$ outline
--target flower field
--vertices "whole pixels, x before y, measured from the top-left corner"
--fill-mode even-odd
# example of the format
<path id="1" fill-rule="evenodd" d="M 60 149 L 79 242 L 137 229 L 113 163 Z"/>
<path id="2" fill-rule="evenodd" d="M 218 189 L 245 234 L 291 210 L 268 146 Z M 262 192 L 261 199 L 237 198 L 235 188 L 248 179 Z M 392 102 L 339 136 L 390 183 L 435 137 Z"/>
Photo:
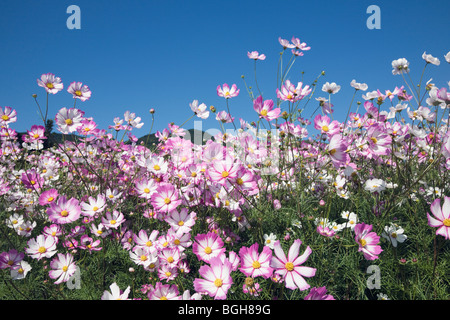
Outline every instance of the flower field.
<path id="1" fill-rule="evenodd" d="M 79 81 L 66 86 L 57 75 L 46 73 L 36 80 L 41 94 L 33 96 L 41 118 L 25 133 L 16 132 L 14 125 L 22 116 L 11 106 L 0 107 L 1 139 L 0 170 L 0 299 L 63 300 L 135 299 L 146 300 L 444 300 L 450 299 L 450 134 L 449 130 L 450 84 L 412 83 L 409 62 L 403 58 L 392 61 L 392 76 L 399 80 L 399 86 L 392 90 L 368 90 L 367 84 L 351 81 L 355 95 L 346 110 L 344 122 L 335 119 L 335 107 L 331 102 L 342 86 L 332 82 L 321 82 L 324 72 L 309 84 L 290 79 L 289 71 L 295 60 L 309 53 L 310 46 L 294 37 L 290 40 L 278 39 L 282 49 L 278 66 L 277 86 L 261 93 L 257 81 L 250 87 L 243 76 L 243 86 L 223 84 L 216 88 L 226 107 L 222 110 L 194 99 L 186 108 L 186 123 L 170 123 L 165 130 L 154 132 L 155 144 L 138 141 L 135 130 L 157 121 L 158 109 L 140 114 L 132 110 L 114 118 L 108 128 L 99 128 L 95 119 L 84 116 L 83 103 L 91 97 L 91 89 Z M 206 119 L 216 117 L 219 133 L 207 140 L 202 136 L 190 137 L 189 121 Z M 245 91 L 249 94 L 248 108 L 254 111 L 253 119 L 234 119 L 233 98 Z M 423 53 L 424 72 L 431 73 L 447 66 L 431 54 Z M 56 94 L 66 94 L 70 107 L 53 109 L 51 97 Z M 256 68 L 267 56 L 255 51 L 248 53 L 248 61 Z M 446 53 L 444 63 L 450 63 L 450 53 Z M 56 131 L 62 140 L 53 140 Z M 39 101 L 42 93 L 47 103 Z"/>

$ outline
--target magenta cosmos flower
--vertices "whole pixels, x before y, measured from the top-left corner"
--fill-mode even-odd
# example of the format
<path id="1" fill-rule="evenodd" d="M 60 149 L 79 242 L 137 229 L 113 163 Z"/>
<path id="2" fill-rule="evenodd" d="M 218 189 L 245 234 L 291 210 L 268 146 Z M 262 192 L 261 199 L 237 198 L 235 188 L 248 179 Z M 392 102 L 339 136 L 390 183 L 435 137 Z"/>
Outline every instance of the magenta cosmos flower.
<path id="1" fill-rule="evenodd" d="M 178 191 L 172 184 L 168 183 L 161 183 L 158 187 L 156 191 L 151 198 L 151 203 L 154 208 L 157 212 L 164 213 L 168 213 L 177 208 L 182 202 L 178 195 Z"/>
<path id="2" fill-rule="evenodd" d="M 331 119 L 327 116 L 321 116 L 319 113 L 314 119 L 314 128 L 321 131 L 322 134 L 326 134 L 330 136 L 332 136 L 340 132 L 340 124 L 337 120 L 331 121 Z"/>
<path id="3" fill-rule="evenodd" d="M 368 260 L 373 260 L 378 259 L 378 255 L 383 251 L 379 245 L 378 245 L 380 237 L 374 232 L 370 232 L 374 226 L 363 223 L 360 223 L 355 225 L 354 229 L 355 235 L 355 241 L 358 243 L 359 247 L 358 251 L 363 251 L 364 257 Z"/>
<path id="4" fill-rule="evenodd" d="M 49 216 L 49 219 L 53 222 L 60 224 L 64 224 L 74 222 L 80 217 L 81 213 L 81 208 L 77 199 L 73 198 L 67 200 L 67 196 L 60 196 L 56 202 L 52 202 L 46 212 Z"/>
<path id="5" fill-rule="evenodd" d="M 291 246 L 288 252 L 287 258 L 278 239 L 274 244 L 274 250 L 275 256 L 272 256 L 271 265 L 274 269 L 274 273 L 280 276 L 285 282 L 286 288 L 293 290 L 298 288 L 302 291 L 307 289 L 311 286 L 305 281 L 304 277 L 311 277 L 315 276 L 316 270 L 315 268 L 307 267 L 302 265 L 308 258 L 312 251 L 310 247 L 308 246 L 303 254 L 299 256 L 300 246 L 303 242 L 297 238 Z"/>
<path id="6" fill-rule="evenodd" d="M 306 300 L 335 300 L 335 298 L 331 295 L 327 294 L 327 290 L 325 286 L 323 287 L 316 288 L 311 288 L 310 293 L 303 299 Z"/>
<path id="7" fill-rule="evenodd" d="M 199 273 L 204 279 L 196 278 L 194 281 L 194 289 L 199 293 L 207 293 L 210 297 L 214 297 L 215 300 L 222 300 L 226 299 L 227 293 L 233 283 L 232 278 L 230 274 L 232 270 L 231 263 L 227 260 L 222 261 L 220 258 L 216 257 L 216 258 L 211 259 L 210 266 L 204 265 L 199 268 Z"/>
<path id="8" fill-rule="evenodd" d="M 433 217 L 427 212 L 428 224 L 431 227 L 438 228 L 435 235 L 441 235 L 446 239 L 450 239 L 450 197 L 444 196 L 444 202 L 442 208 L 440 207 L 441 199 L 437 199 L 432 202 L 430 209 L 434 217 Z"/>
<path id="9" fill-rule="evenodd" d="M 350 158 L 347 152 L 347 150 L 348 146 L 346 142 L 341 136 L 341 134 L 336 134 L 331 137 L 331 138 L 327 148 L 328 153 L 332 161 L 335 165 L 335 166 L 339 166 L 348 162 Z"/>
<path id="10" fill-rule="evenodd" d="M 195 241 L 192 246 L 193 253 L 196 254 L 199 259 L 208 263 L 209 263 L 212 258 L 221 256 L 227 250 L 222 246 L 224 246 L 224 242 L 216 233 L 212 232 L 208 232 L 207 234 L 199 234 L 195 237 Z"/>
<path id="11" fill-rule="evenodd" d="M 81 82 L 72 82 L 69 86 L 67 90 L 70 94 L 72 94 L 74 99 L 80 99 L 81 101 L 85 101 L 89 99 L 91 96 L 91 91 L 87 85 L 83 85 L 83 83 Z"/>
<path id="12" fill-rule="evenodd" d="M 270 265 L 272 257 L 272 250 L 265 245 L 261 253 L 258 253 L 258 249 L 259 245 L 256 243 L 248 248 L 246 247 L 242 247 L 239 252 L 240 259 L 241 263 L 239 270 L 243 273 L 248 277 L 254 278 L 260 276 L 266 279 L 270 277 L 273 273 L 273 269 Z"/>
<path id="13" fill-rule="evenodd" d="M 273 108 L 274 104 L 273 100 L 269 99 L 270 100 L 263 100 L 262 96 L 260 96 L 254 100 L 254 104 L 253 107 L 255 111 L 259 114 L 260 118 L 263 118 L 269 121 L 273 120 L 279 117 L 281 110 L 280 108 Z"/>
<path id="14" fill-rule="evenodd" d="M 14 249 L 9 250 L 11 251 L 1 253 L 0 256 L 0 269 L 4 269 L 9 268 L 14 270 L 20 268 L 20 263 L 23 259 L 24 257 L 24 253 L 20 253 Z"/>
<path id="15" fill-rule="evenodd" d="M 48 94 L 55 94 L 63 89 L 63 83 L 61 82 L 61 78 L 57 77 L 53 74 L 52 73 L 48 73 L 46 74 L 42 74 L 40 79 L 36 79 L 39 86 L 44 88 Z"/>
<path id="16" fill-rule="evenodd" d="M 70 254 L 64 254 L 58 253 L 56 257 L 50 262 L 51 271 L 49 271 L 49 275 L 51 279 L 57 279 L 54 284 L 57 284 L 68 281 L 70 277 L 74 274 L 76 270 L 76 266 L 74 262 L 73 256 Z"/>
<path id="17" fill-rule="evenodd" d="M 233 84 L 231 88 L 231 90 L 227 83 L 224 83 L 222 87 L 219 85 L 217 88 L 217 95 L 221 97 L 223 97 L 227 99 L 238 96 L 240 90 L 238 89 L 237 88 L 236 84 Z"/>

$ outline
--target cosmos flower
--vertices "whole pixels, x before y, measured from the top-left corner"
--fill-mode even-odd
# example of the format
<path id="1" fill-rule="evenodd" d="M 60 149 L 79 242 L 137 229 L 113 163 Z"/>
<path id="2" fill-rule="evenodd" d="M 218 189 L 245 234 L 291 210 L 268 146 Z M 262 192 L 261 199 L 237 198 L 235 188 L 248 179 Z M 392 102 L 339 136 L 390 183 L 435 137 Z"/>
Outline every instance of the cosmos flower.
<path id="1" fill-rule="evenodd" d="M 13 123 L 17 121 L 17 111 L 8 106 L 5 106 L 5 109 L 4 109 L 0 107 L 0 124 L 3 128 L 3 126 L 7 126 L 11 123 Z"/>
<path id="2" fill-rule="evenodd" d="M 392 63 L 392 69 L 393 67 L 392 74 L 395 75 L 396 75 L 409 72 L 409 62 L 404 58 L 399 58 L 401 59 L 393 60 Z"/>
<path id="3" fill-rule="evenodd" d="M 438 58 L 434 57 L 430 54 L 426 54 L 426 52 L 425 51 L 422 55 L 422 58 L 428 63 L 426 64 L 430 63 L 434 65 L 439 66 L 440 64 L 440 60 Z"/>
<path id="4" fill-rule="evenodd" d="M 227 99 L 238 96 L 240 89 L 237 89 L 237 88 L 236 84 L 233 84 L 231 88 L 231 90 L 227 83 L 224 83 L 222 87 L 219 85 L 217 88 L 217 94 L 219 97 L 223 97 L 226 99 Z"/>
<path id="5" fill-rule="evenodd" d="M 49 275 L 51 279 L 58 279 L 53 283 L 57 284 L 68 281 L 71 276 L 75 273 L 76 269 L 76 265 L 73 258 L 72 254 L 67 254 L 57 253 L 57 257 L 53 258 L 50 264 L 50 268 L 53 269 L 49 271 Z"/>
<path id="6" fill-rule="evenodd" d="M 331 82 L 333 83 L 326 82 L 322 87 L 322 91 L 332 94 L 335 94 L 340 91 L 341 87 L 342 86 L 335 84 L 337 83 Z"/>
<path id="7" fill-rule="evenodd" d="M 51 94 L 55 94 L 63 89 L 63 84 L 60 78 L 51 73 L 46 73 L 48 74 L 42 74 L 40 79 L 37 79 L 37 84 L 45 89 L 47 93 Z"/>
<path id="8" fill-rule="evenodd" d="M 274 120 L 274 119 L 278 118 L 281 112 L 281 108 L 276 108 L 272 107 L 274 106 L 273 100 L 269 99 L 270 100 L 263 100 L 262 96 L 259 96 L 254 100 L 253 107 L 260 117 L 265 119 L 268 121 Z"/>
<path id="9" fill-rule="evenodd" d="M 83 85 L 83 83 L 81 82 L 72 82 L 69 86 L 67 90 L 68 93 L 72 94 L 74 99 L 78 99 L 82 101 L 84 101 L 88 100 L 91 96 L 91 91 L 87 85 Z"/>
<path id="10" fill-rule="evenodd" d="M 50 220 L 58 224 L 64 224 L 73 222 L 77 220 L 80 216 L 81 212 L 81 207 L 79 206 L 79 202 L 76 198 L 71 198 L 68 200 L 66 196 L 60 196 L 56 201 L 51 203 L 49 208 L 46 211 L 49 216 Z"/>
<path id="11" fill-rule="evenodd" d="M 249 59 L 252 59 L 256 61 L 257 60 L 265 60 L 266 58 L 267 57 L 263 54 L 259 54 L 259 52 L 257 51 L 251 51 L 253 52 L 248 52 L 247 55 Z"/>
<path id="12" fill-rule="evenodd" d="M 272 276 L 273 269 L 270 264 L 272 257 L 272 250 L 268 246 L 264 246 L 261 253 L 258 252 L 259 243 L 255 243 L 249 247 L 242 247 L 239 252 L 240 259 L 241 263 L 239 270 L 243 273 L 248 277 L 254 278 L 260 276 L 266 279 Z"/>
<path id="13" fill-rule="evenodd" d="M 374 226 L 363 223 L 358 223 L 354 228 L 355 236 L 355 240 L 359 246 L 358 252 L 363 252 L 364 257 L 368 260 L 374 260 L 379 258 L 378 255 L 383 251 L 379 245 L 378 245 L 380 237 L 374 232 L 370 232 Z"/>
<path id="14" fill-rule="evenodd" d="M 321 287 L 316 287 L 312 288 L 307 296 L 305 296 L 304 300 L 335 300 L 335 298 L 331 295 L 327 294 L 327 290 L 325 286 Z"/>
<path id="15" fill-rule="evenodd" d="M 123 291 L 122 292 L 118 285 L 114 281 L 114 283 L 110 285 L 110 291 L 105 290 L 103 294 L 102 295 L 101 300 L 129 300 L 128 296 L 130 292 L 130 286 L 129 286 Z"/>
<path id="16" fill-rule="evenodd" d="M 25 252 L 33 259 L 41 260 L 43 258 L 49 258 L 53 256 L 57 252 L 56 245 L 57 241 L 54 237 L 41 234 L 34 238 L 30 239 L 27 243 L 27 247 L 25 248 Z"/>
<path id="17" fill-rule="evenodd" d="M 391 242 L 391 244 L 395 247 L 397 247 L 398 243 L 403 243 L 407 238 L 407 237 L 404 233 L 404 229 L 400 227 L 393 223 L 392 222 L 389 226 L 385 226 L 384 231 L 381 235 L 384 238 Z"/>
<path id="18" fill-rule="evenodd" d="M 226 249 L 225 249 L 223 240 L 214 232 L 209 232 L 206 234 L 198 234 L 195 238 L 192 248 L 193 253 L 197 256 L 199 260 L 209 263 L 212 258 L 220 256 L 225 253 Z"/>
<path id="19" fill-rule="evenodd" d="M 198 101 L 199 100 L 193 100 L 193 102 L 189 104 L 190 107 L 196 116 L 202 119 L 207 119 L 209 116 L 209 112 L 207 109 L 207 108 L 206 104 L 202 103 L 199 106 Z"/>
<path id="20" fill-rule="evenodd" d="M 302 291 L 307 289 L 311 286 L 305 281 L 304 277 L 312 277 L 316 274 L 316 269 L 310 267 L 302 266 L 312 252 L 311 248 L 308 246 L 303 254 L 299 256 L 300 246 L 303 242 L 297 238 L 288 250 L 288 255 L 286 256 L 279 240 L 274 243 L 274 251 L 275 255 L 273 256 L 270 264 L 274 269 L 274 274 L 278 274 L 285 283 L 286 288 L 293 290 L 298 289 Z"/>
<path id="21" fill-rule="evenodd" d="M 197 277 L 194 281 L 194 289 L 199 293 L 205 293 L 212 297 L 216 300 L 222 300 L 226 299 L 228 291 L 233 283 L 233 280 L 230 274 L 232 270 L 230 262 L 226 260 L 222 261 L 219 257 L 211 258 L 210 265 L 202 265 L 199 270 L 199 274 L 203 279 Z"/>
<path id="22" fill-rule="evenodd" d="M 430 208 L 432 215 L 427 213 L 428 224 L 430 227 L 437 228 L 436 235 L 441 235 L 446 239 L 450 239 L 450 197 L 444 196 L 444 202 L 441 209 L 441 199 L 437 199 L 432 202 Z"/>

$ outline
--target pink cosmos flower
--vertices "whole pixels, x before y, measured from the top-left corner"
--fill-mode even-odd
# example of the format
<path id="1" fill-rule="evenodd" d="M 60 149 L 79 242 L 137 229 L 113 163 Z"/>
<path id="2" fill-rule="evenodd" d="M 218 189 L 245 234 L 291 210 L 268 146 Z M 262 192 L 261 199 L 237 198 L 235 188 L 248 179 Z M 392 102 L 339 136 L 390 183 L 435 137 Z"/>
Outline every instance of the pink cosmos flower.
<path id="1" fill-rule="evenodd" d="M 58 112 L 55 118 L 55 122 L 57 126 L 59 131 L 64 134 L 74 133 L 80 125 L 81 127 L 81 122 L 84 116 L 84 112 L 78 109 L 74 108 L 66 109 L 68 108 L 62 107 Z"/>
<path id="2" fill-rule="evenodd" d="M 58 237 L 62 235 L 62 230 L 60 225 L 56 224 L 53 224 L 49 226 L 45 226 L 43 232 L 46 235 L 54 237 L 58 240 L 57 236 Z"/>
<path id="3" fill-rule="evenodd" d="M 218 183 L 222 185 L 226 185 L 229 180 L 233 180 L 237 177 L 237 173 L 240 167 L 240 165 L 236 162 L 235 162 L 233 158 L 227 156 L 225 159 L 221 160 L 214 161 L 211 165 L 207 171 L 207 173 L 211 180 Z"/>
<path id="4" fill-rule="evenodd" d="M 216 300 L 222 300 L 226 299 L 227 293 L 233 283 L 231 275 L 231 263 L 226 260 L 222 261 L 219 257 L 211 258 L 210 265 L 204 265 L 199 268 L 199 273 L 204 279 L 196 278 L 194 281 L 194 289 L 199 293 L 205 293 L 212 297 Z"/>
<path id="5" fill-rule="evenodd" d="M 269 121 L 273 120 L 279 117 L 281 110 L 280 108 L 273 108 L 274 104 L 273 100 L 269 99 L 270 100 L 263 100 L 262 96 L 260 96 L 254 100 L 253 109 L 259 114 L 260 118 L 263 118 Z"/>
<path id="6" fill-rule="evenodd" d="M 67 196 L 60 196 L 56 202 L 52 202 L 49 207 L 46 211 L 49 216 L 50 220 L 58 224 L 63 224 L 70 223 L 76 221 L 80 217 L 81 211 L 78 200 L 74 198 L 67 200 Z"/>
<path id="7" fill-rule="evenodd" d="M 165 248 L 160 251 L 159 250 L 158 256 L 160 263 L 168 265 L 171 268 L 176 268 L 181 259 L 180 250 L 176 247 L 168 248 L 170 247 L 166 248 Z"/>
<path id="8" fill-rule="evenodd" d="M 192 211 L 191 210 L 190 214 L 188 208 L 182 208 L 179 213 L 177 210 L 173 210 L 171 213 L 170 217 L 166 218 L 166 221 L 171 227 L 175 232 L 183 233 L 187 233 L 192 230 L 191 229 L 195 223 L 196 217 L 196 213 Z"/>
<path id="9" fill-rule="evenodd" d="M 76 270 L 76 266 L 74 262 L 73 256 L 70 254 L 65 254 L 58 253 L 56 257 L 50 262 L 50 266 L 52 270 L 49 273 L 50 278 L 58 280 L 54 283 L 57 284 L 68 281 L 70 277 L 74 274 Z"/>
<path id="10" fill-rule="evenodd" d="M 441 205 L 441 199 L 434 200 L 430 207 L 431 212 L 433 215 L 432 217 L 428 212 L 427 214 L 428 224 L 430 227 L 437 228 L 436 235 L 441 235 L 446 239 L 450 239 L 450 197 L 444 196 L 444 202 L 441 209 L 440 203 Z"/>
<path id="11" fill-rule="evenodd" d="M 129 253 L 131 260 L 138 265 L 142 265 L 144 268 L 149 266 L 151 263 L 155 263 L 158 259 L 156 251 L 148 249 L 144 247 L 134 247 Z"/>
<path id="12" fill-rule="evenodd" d="M 290 43 L 290 41 L 282 38 L 280 37 L 279 36 L 278 40 L 280 44 L 283 48 L 283 50 L 287 49 L 288 48 L 293 49 L 291 48 L 295 48 L 295 45 Z"/>
<path id="13" fill-rule="evenodd" d="M 10 123 L 16 122 L 17 120 L 17 111 L 8 106 L 5 106 L 5 107 L 4 111 L 3 108 L 0 107 L 0 125 L 2 126 L 6 126 Z"/>
<path id="14" fill-rule="evenodd" d="M 231 90 L 228 84 L 224 83 L 223 86 L 223 88 L 220 87 L 220 84 L 217 88 L 217 95 L 221 97 L 223 97 L 227 99 L 238 96 L 240 90 L 238 89 L 237 88 L 236 84 L 233 84 L 231 88 Z"/>
<path id="15" fill-rule="evenodd" d="M 304 277 L 312 277 L 316 274 L 316 269 L 311 267 L 301 266 L 308 258 L 312 251 L 308 245 L 303 255 L 299 256 L 300 246 L 303 242 L 297 238 L 291 246 L 288 252 L 287 258 L 278 239 L 274 244 L 274 250 L 275 256 L 272 257 L 271 266 L 275 269 L 273 273 L 280 275 L 285 282 L 287 288 L 293 290 L 297 288 L 302 291 L 307 289 L 311 286 L 305 281 Z"/>
<path id="16" fill-rule="evenodd" d="M 342 138 L 340 134 L 336 134 L 331 137 L 331 138 L 329 143 L 327 147 L 328 154 L 329 154 L 332 161 L 335 165 L 335 166 L 339 166 L 348 162 L 350 158 L 347 152 L 348 145 L 347 145 L 346 141 Z"/>
<path id="17" fill-rule="evenodd" d="M 22 138 L 24 141 L 29 143 L 32 142 L 39 140 L 47 139 L 44 134 L 45 132 L 45 127 L 36 125 L 33 125 L 30 130 L 27 130 L 27 135 L 22 136 Z"/>
<path id="18" fill-rule="evenodd" d="M 364 257 L 368 260 L 373 260 L 378 259 L 378 255 L 383 251 L 379 245 L 378 245 L 380 237 L 374 232 L 370 232 L 374 226 L 363 223 L 360 223 L 355 225 L 354 229 L 355 235 L 355 240 L 359 246 L 358 252 L 363 251 Z"/>
<path id="19" fill-rule="evenodd" d="M 319 113 L 314 119 L 314 128 L 321 131 L 321 133 L 326 134 L 329 136 L 332 136 L 340 132 L 340 124 L 337 120 L 331 121 L 331 119 L 327 116 L 321 116 Z"/>
<path id="20" fill-rule="evenodd" d="M 292 37 L 291 41 L 295 47 L 296 48 L 301 50 L 306 51 L 311 49 L 311 47 L 307 46 L 308 45 L 304 42 L 301 42 L 299 38 Z"/>
<path id="21" fill-rule="evenodd" d="M 116 210 L 113 210 L 113 212 L 106 212 L 105 216 L 102 216 L 101 221 L 104 226 L 108 229 L 116 229 L 122 224 L 126 221 L 124 217 L 123 213 L 120 212 Z"/>
<path id="22" fill-rule="evenodd" d="M 6 252 L 2 252 L 0 255 L 0 269 L 7 269 L 5 268 L 15 269 L 20 268 L 20 263 L 23 259 L 24 257 L 24 253 L 21 253 L 14 249 L 9 250 L 11 251 Z"/>
<path id="23" fill-rule="evenodd" d="M 156 192 L 157 186 L 154 179 L 149 179 L 146 177 L 144 177 L 139 180 L 135 182 L 135 189 L 139 197 L 146 199 L 151 199 L 152 195 Z M 158 164 L 158 168 L 160 169 L 160 167 Z"/>
<path id="24" fill-rule="evenodd" d="M 31 239 L 27 242 L 27 246 L 25 249 L 26 253 L 32 258 L 39 260 L 43 258 L 49 258 L 53 256 L 57 252 L 56 247 L 57 242 L 55 238 L 51 236 L 47 236 L 42 234 L 35 238 Z"/>
<path id="25" fill-rule="evenodd" d="M 82 214 L 85 216 L 89 217 L 93 217 L 97 214 L 102 212 L 106 207 L 106 197 L 103 195 L 99 195 L 95 198 L 89 195 L 88 202 L 85 202 L 81 203 Z"/>
<path id="26" fill-rule="evenodd" d="M 99 239 L 95 240 L 87 235 L 86 234 L 80 237 L 80 245 L 79 243 L 78 248 L 82 249 L 87 250 L 90 252 L 96 251 L 100 251 L 102 248 L 101 246 L 100 248 L 101 240 Z"/>
<path id="27" fill-rule="evenodd" d="M 57 77 L 55 77 L 55 75 L 51 73 L 46 73 L 48 74 L 42 74 L 40 79 L 37 79 L 37 84 L 45 89 L 47 93 L 51 94 L 55 94 L 63 89 L 63 83 L 61 82 L 61 78 Z"/>
<path id="28" fill-rule="evenodd" d="M 89 99 L 91 96 L 91 91 L 87 85 L 83 85 L 83 83 L 81 82 L 72 82 L 69 86 L 67 90 L 70 94 L 72 94 L 74 99 L 80 99 L 81 101 L 85 101 Z"/>
<path id="29" fill-rule="evenodd" d="M 327 290 L 325 286 L 321 287 L 315 288 L 317 287 L 312 288 L 307 296 L 305 296 L 304 300 L 335 300 L 335 298 L 331 295 L 327 294 Z"/>
<path id="30" fill-rule="evenodd" d="M 295 86 L 288 80 L 287 79 L 283 85 L 282 86 L 280 91 L 278 88 L 276 89 L 277 97 L 282 100 L 285 101 L 295 102 L 301 100 L 310 93 L 311 93 L 312 89 L 307 85 L 303 87 L 303 83 L 302 82 L 298 82 L 297 86 Z"/>
<path id="31" fill-rule="evenodd" d="M 234 121 L 234 117 L 233 117 L 228 113 L 225 111 L 219 111 L 221 112 L 217 112 L 216 116 L 216 120 L 221 121 L 223 123 L 232 123 Z"/>
<path id="32" fill-rule="evenodd" d="M 265 60 L 266 58 L 267 57 L 263 54 L 259 54 L 258 51 L 251 51 L 253 52 L 248 52 L 247 54 L 248 58 L 252 59 L 256 61 L 257 60 Z"/>
<path id="33" fill-rule="evenodd" d="M 212 258 L 220 256 L 225 253 L 226 249 L 224 247 L 224 242 L 216 233 L 212 232 L 208 232 L 207 234 L 199 234 L 195 237 L 195 241 L 192 246 L 193 253 L 197 255 L 198 259 L 209 263 Z"/>
<path id="34" fill-rule="evenodd" d="M 387 132 L 381 125 L 372 125 L 367 131 L 367 139 L 369 146 L 369 151 L 376 155 L 385 155 L 389 154 L 391 150 L 390 146 L 392 142 L 392 138 Z"/>
<path id="35" fill-rule="evenodd" d="M 265 245 L 261 253 L 258 253 L 258 242 L 248 248 L 246 247 L 242 247 L 239 252 L 241 267 L 238 269 L 248 277 L 254 278 L 260 276 L 266 279 L 272 276 L 273 269 L 270 265 L 272 257 L 272 250 Z"/>
<path id="36" fill-rule="evenodd" d="M 143 247 L 154 250 L 154 251 L 157 250 L 155 246 L 155 243 L 157 239 L 159 234 L 159 230 L 153 230 L 149 236 L 146 230 L 140 230 L 137 234 L 133 235 L 133 240 L 135 243 L 137 247 Z"/>
<path id="37" fill-rule="evenodd" d="M 147 296 L 149 300 L 181 300 L 182 296 L 180 296 L 179 291 L 176 285 L 166 284 L 165 285 L 160 282 L 157 282 L 154 288 L 148 292 Z"/>
<path id="38" fill-rule="evenodd" d="M 152 195 L 151 199 L 151 203 L 155 210 L 162 213 L 168 213 L 173 210 L 177 208 L 177 206 L 181 204 L 182 200 L 178 197 L 178 190 L 172 184 L 168 183 L 161 183 L 158 187 L 156 192 Z"/>

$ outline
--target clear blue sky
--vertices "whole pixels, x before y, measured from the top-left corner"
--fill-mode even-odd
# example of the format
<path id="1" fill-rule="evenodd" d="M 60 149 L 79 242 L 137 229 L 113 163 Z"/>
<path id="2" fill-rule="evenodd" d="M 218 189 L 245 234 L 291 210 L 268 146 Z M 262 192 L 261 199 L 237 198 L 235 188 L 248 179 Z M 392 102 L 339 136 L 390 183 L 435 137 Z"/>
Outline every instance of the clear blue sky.
<path id="1" fill-rule="evenodd" d="M 432 77 L 435 84 L 445 86 L 450 79 L 450 65 L 442 58 L 450 49 L 450 25 L 448 17 L 450 1 L 372 1 L 358 0 L 336 1 L 235 1 L 178 1 L 129 0 L 125 1 L 83 0 L 64 1 L 16 0 L 0 2 L 0 71 L 0 106 L 10 106 L 18 111 L 18 122 L 10 126 L 18 131 L 24 131 L 33 125 L 41 123 L 32 94 L 37 93 L 40 104 L 45 106 L 45 91 L 35 83 L 41 74 L 50 72 L 62 78 L 65 87 L 63 91 L 50 97 L 49 114 L 52 118 L 61 107 L 73 107 L 73 99 L 66 90 L 71 81 L 81 81 L 92 89 L 92 99 L 76 104 L 98 123 L 100 128 L 107 128 L 115 116 L 122 117 L 126 109 L 134 112 L 145 121 L 144 127 L 134 132 L 139 137 L 149 132 L 151 119 L 148 109 L 155 108 L 156 123 L 152 131 L 164 129 L 170 121 L 180 124 L 191 115 L 189 103 L 195 99 L 225 111 L 225 100 L 216 95 L 216 85 L 236 83 L 241 90 L 239 97 L 230 100 L 231 112 L 236 119 L 240 117 L 250 121 L 257 119 L 240 75 L 245 75 L 248 84 L 254 86 L 253 61 L 247 58 L 247 52 L 255 50 L 265 54 L 268 58 L 257 65 L 258 81 L 265 98 L 276 98 L 276 70 L 281 47 L 278 42 L 278 36 L 288 39 L 298 37 L 313 48 L 296 61 L 289 77 L 294 83 L 301 80 L 301 74 L 304 70 L 304 83 L 311 83 L 321 71 L 325 70 L 327 76 L 320 78 L 319 89 L 326 80 L 342 85 L 341 91 L 332 97 L 337 119 L 344 120 L 353 91 L 349 84 L 352 79 L 367 83 L 370 91 L 393 89 L 404 84 L 401 76 L 392 76 L 391 60 L 404 57 L 410 61 L 411 77 L 418 82 L 424 63 L 420 55 L 425 51 L 442 60 L 439 67 L 429 66 L 424 77 L 425 81 Z M 373 3 L 381 8 L 381 30 L 370 30 L 366 27 L 367 7 Z M 67 7 L 74 4 L 81 8 L 81 30 L 70 30 L 66 27 Z M 219 128 L 212 116 L 202 124 L 204 129 Z M 306 116 L 316 107 L 315 103 L 309 105 Z M 184 126 L 190 129 L 193 125 L 192 121 Z M 323 95 L 318 89 L 315 96 Z M 359 94 L 355 100 L 362 100 Z"/>

